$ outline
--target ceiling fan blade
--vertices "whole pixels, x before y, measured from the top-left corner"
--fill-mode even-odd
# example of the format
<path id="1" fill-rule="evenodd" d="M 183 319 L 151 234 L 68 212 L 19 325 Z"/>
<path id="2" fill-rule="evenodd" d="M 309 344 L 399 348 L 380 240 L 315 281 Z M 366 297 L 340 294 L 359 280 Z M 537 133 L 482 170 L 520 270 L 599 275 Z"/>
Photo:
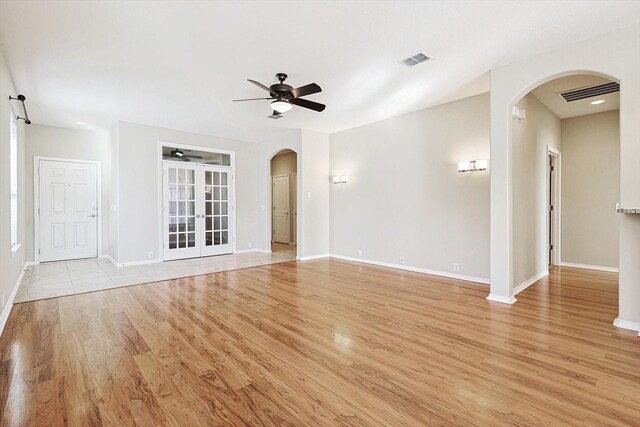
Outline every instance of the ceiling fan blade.
<path id="1" fill-rule="evenodd" d="M 261 100 L 271 100 L 274 98 L 254 98 L 250 99 L 240 99 L 232 100 L 232 102 L 250 101 Z"/>
<path id="2" fill-rule="evenodd" d="M 202 156 L 188 155 L 184 155 L 183 158 L 196 159 L 203 159 L 203 157 Z"/>
<path id="3" fill-rule="evenodd" d="M 321 92 L 322 90 L 319 85 L 315 84 L 316 83 L 312 83 L 292 90 L 291 93 L 294 98 L 298 98 L 304 96 L 313 94 Z"/>
<path id="4" fill-rule="evenodd" d="M 298 98 L 294 98 L 290 100 L 290 103 L 301 107 L 310 109 L 315 111 L 320 112 L 324 111 L 326 107 L 324 104 L 322 104 L 304 99 Z"/>
<path id="5" fill-rule="evenodd" d="M 277 94 L 273 92 L 270 88 L 256 81 L 249 79 L 246 80 L 265 90 L 269 92 L 274 96 L 277 96 Z"/>

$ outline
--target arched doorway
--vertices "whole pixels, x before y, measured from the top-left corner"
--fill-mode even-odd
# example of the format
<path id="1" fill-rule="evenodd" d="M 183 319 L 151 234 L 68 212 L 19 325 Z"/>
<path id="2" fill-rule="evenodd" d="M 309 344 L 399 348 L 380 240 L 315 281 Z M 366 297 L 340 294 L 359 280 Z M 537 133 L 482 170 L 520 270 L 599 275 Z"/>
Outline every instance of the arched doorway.
<path id="1" fill-rule="evenodd" d="M 635 166 L 638 157 L 628 155 L 640 151 L 640 145 L 634 137 L 640 129 L 640 123 L 632 118 L 640 106 L 640 102 L 635 96 L 624 96 L 626 87 L 633 93 L 635 88 L 640 87 L 640 78 L 635 71 L 633 62 L 614 48 L 613 40 L 603 40 L 599 56 L 589 55 L 594 47 L 585 43 L 542 56 L 528 59 L 492 70 L 491 107 L 491 227 L 490 251 L 491 289 L 487 300 L 510 304 L 515 303 L 513 275 L 513 216 L 512 201 L 514 197 L 512 173 L 512 107 L 526 94 L 542 84 L 559 77 L 576 74 L 587 74 L 605 77 L 620 83 L 623 94 L 620 101 L 620 203 L 626 205 L 636 205 L 640 197 L 640 177 Z M 640 247 L 637 237 L 640 232 L 640 223 L 635 215 L 620 215 L 619 262 L 619 313 L 615 323 L 620 326 L 624 323 L 628 329 L 640 330 L 640 293 L 636 285 L 640 272 L 637 266 L 637 257 Z"/>
<path id="2" fill-rule="evenodd" d="M 296 256 L 299 238 L 298 213 L 299 198 L 298 183 L 298 155 L 295 151 L 286 148 L 277 151 L 270 157 L 268 169 L 269 173 L 268 216 L 269 232 L 268 240 L 272 253 L 290 253 Z"/>
<path id="3" fill-rule="evenodd" d="M 619 84 L 608 77 L 578 73 L 555 78 L 537 86 L 514 103 L 512 108 L 510 137 L 512 181 L 512 267 L 512 297 L 549 274 L 550 268 L 559 273 L 558 266 L 618 272 L 619 218 L 613 206 L 619 201 L 619 149 L 620 145 L 619 118 L 620 99 Z"/>

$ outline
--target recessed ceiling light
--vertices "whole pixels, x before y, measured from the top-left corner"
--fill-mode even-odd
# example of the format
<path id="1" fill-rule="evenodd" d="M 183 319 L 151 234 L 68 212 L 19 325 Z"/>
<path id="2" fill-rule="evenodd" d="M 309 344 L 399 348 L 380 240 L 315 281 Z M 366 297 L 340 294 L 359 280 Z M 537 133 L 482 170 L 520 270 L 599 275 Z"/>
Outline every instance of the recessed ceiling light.
<path id="1" fill-rule="evenodd" d="M 77 121 L 76 120 L 75 124 L 83 126 L 87 124 L 85 122 Z"/>
<path id="2" fill-rule="evenodd" d="M 602 104 L 606 101 L 604 100 L 597 100 L 590 103 L 593 105 L 597 105 Z"/>

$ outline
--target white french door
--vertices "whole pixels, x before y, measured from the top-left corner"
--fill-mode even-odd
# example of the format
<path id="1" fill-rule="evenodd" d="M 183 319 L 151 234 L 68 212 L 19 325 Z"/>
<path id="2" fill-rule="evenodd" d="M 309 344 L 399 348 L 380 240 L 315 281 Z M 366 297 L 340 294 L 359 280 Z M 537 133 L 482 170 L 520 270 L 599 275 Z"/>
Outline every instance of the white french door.
<path id="1" fill-rule="evenodd" d="M 234 219 L 232 202 L 233 186 L 232 168 L 165 161 L 163 165 L 163 196 L 164 218 L 163 231 L 164 259 L 168 260 L 233 253 L 234 231 Z"/>
<path id="2" fill-rule="evenodd" d="M 43 262 L 97 257 L 98 233 L 97 174 L 97 165 L 92 163 L 41 160 L 37 163 L 38 171 L 38 235 L 39 262 Z"/>

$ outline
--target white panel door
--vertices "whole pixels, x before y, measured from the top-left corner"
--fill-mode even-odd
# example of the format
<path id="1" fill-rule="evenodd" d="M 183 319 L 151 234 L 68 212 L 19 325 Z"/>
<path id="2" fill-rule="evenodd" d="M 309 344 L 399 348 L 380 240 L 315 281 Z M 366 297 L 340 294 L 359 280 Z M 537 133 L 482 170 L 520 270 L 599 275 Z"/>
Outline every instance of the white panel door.
<path id="1" fill-rule="evenodd" d="M 163 232 L 164 260 L 198 257 L 233 253 L 235 240 L 233 206 L 233 176 L 229 167 L 221 167 L 165 161 L 163 165 L 163 203 L 164 211 Z"/>
<path id="2" fill-rule="evenodd" d="M 96 164 L 40 160 L 38 169 L 39 184 L 39 258 L 41 262 L 97 257 L 97 242 L 98 222 L 97 199 L 97 168 Z"/>
<path id="3" fill-rule="evenodd" d="M 273 177 L 273 190 L 272 194 L 273 214 L 273 242 L 289 244 L 290 226 L 290 222 L 289 187 L 289 175 L 278 175 Z"/>
<path id="4" fill-rule="evenodd" d="M 201 252 L 202 256 L 216 255 L 233 253 L 234 230 L 233 223 L 234 216 L 232 212 L 233 208 L 231 199 L 233 182 L 233 176 L 230 168 L 201 166 L 204 182 L 204 190 L 201 197 L 201 201 L 203 208 L 199 210 L 201 214 L 203 244 Z"/>
<path id="5" fill-rule="evenodd" d="M 163 162 L 163 175 L 164 221 L 163 228 L 164 250 L 164 259 L 168 260 L 200 256 L 200 245 L 198 239 L 200 232 L 196 214 L 198 208 L 197 191 L 201 185 L 198 181 L 198 166 L 175 162 Z"/>

